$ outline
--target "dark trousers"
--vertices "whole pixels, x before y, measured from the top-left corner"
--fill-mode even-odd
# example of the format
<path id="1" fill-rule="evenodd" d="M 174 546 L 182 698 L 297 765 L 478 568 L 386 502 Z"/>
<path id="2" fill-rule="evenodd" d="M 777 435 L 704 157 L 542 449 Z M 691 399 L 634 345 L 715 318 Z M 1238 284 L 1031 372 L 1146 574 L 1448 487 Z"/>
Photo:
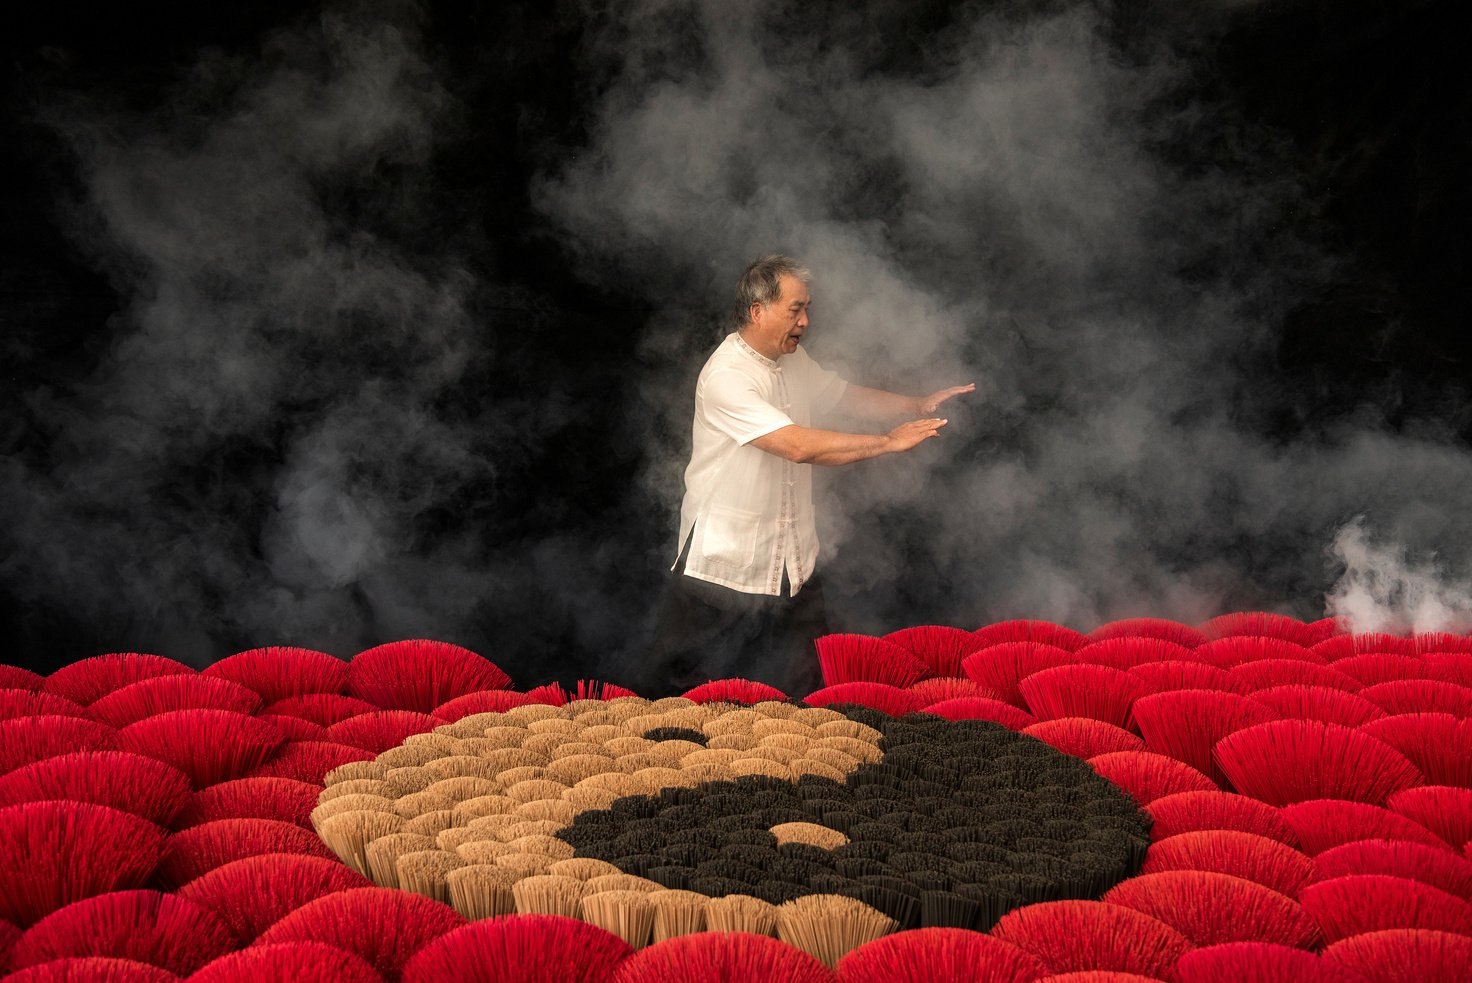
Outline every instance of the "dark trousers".
<path id="1" fill-rule="evenodd" d="M 785 579 L 781 596 L 744 593 L 684 575 L 687 542 L 668 584 L 659 623 L 647 660 L 639 674 L 640 696 L 676 695 L 712 679 L 739 678 L 767 683 L 797 700 L 822 687 L 821 671 L 813 640 L 829 631 L 822 585 L 816 575 L 806 583 L 796 596 L 790 596 Z"/>

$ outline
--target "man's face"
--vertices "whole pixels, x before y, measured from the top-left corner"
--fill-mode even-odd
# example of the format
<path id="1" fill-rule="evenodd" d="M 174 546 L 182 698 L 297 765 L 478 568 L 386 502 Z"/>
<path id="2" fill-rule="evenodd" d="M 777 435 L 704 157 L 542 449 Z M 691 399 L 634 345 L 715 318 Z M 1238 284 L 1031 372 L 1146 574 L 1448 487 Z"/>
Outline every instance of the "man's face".
<path id="1" fill-rule="evenodd" d="M 799 341 L 808 324 L 808 310 L 811 300 L 808 285 L 792 276 L 783 275 L 780 280 L 781 294 L 777 301 L 769 305 L 758 308 L 752 324 L 754 340 L 761 343 L 755 347 L 772 357 L 795 352 Z"/>

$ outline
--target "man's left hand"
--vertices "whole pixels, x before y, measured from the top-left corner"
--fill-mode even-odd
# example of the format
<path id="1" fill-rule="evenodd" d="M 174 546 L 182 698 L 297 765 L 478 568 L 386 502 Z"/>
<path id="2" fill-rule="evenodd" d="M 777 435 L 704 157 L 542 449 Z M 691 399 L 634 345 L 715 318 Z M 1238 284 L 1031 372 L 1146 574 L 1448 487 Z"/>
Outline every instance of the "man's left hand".
<path id="1" fill-rule="evenodd" d="M 928 396 L 918 397 L 917 402 L 918 416 L 926 417 L 934 415 L 941 405 L 955 396 L 974 392 L 976 384 L 972 383 L 961 386 L 952 387 L 938 391 Z"/>

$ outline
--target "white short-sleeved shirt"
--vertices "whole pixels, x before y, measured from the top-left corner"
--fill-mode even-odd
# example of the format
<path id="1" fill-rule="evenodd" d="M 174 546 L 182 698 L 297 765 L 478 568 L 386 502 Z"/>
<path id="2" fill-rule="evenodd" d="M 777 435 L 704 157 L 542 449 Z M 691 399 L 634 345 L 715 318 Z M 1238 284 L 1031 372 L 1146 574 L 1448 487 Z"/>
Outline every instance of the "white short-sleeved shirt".
<path id="1" fill-rule="evenodd" d="M 818 547 L 812 500 L 812 465 L 796 464 L 751 445 L 750 441 L 789 425 L 810 427 L 814 416 L 835 406 L 848 384 L 835 373 L 822 368 L 800 347 L 775 361 L 756 352 L 736 333 L 729 334 L 704 365 L 696 385 L 691 461 L 686 470 L 678 543 L 683 545 L 694 530 L 685 569 L 686 575 L 748 593 L 780 595 L 784 568 L 793 594 L 813 575 Z"/>

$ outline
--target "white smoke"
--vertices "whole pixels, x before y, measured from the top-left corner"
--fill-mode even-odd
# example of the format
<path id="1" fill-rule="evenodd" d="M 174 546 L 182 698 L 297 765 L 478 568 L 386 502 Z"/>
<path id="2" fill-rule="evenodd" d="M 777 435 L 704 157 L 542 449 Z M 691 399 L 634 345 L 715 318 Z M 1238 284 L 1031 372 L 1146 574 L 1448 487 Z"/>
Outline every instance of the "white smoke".
<path id="1" fill-rule="evenodd" d="M 1403 546 L 1375 541 L 1366 530 L 1362 516 L 1341 529 L 1330 546 L 1330 554 L 1345 567 L 1343 574 L 1327 594 L 1327 611 L 1349 631 L 1397 634 L 1432 632 L 1466 633 L 1472 626 L 1472 582 L 1458 579 L 1440 564 L 1435 554 L 1417 559 Z"/>

